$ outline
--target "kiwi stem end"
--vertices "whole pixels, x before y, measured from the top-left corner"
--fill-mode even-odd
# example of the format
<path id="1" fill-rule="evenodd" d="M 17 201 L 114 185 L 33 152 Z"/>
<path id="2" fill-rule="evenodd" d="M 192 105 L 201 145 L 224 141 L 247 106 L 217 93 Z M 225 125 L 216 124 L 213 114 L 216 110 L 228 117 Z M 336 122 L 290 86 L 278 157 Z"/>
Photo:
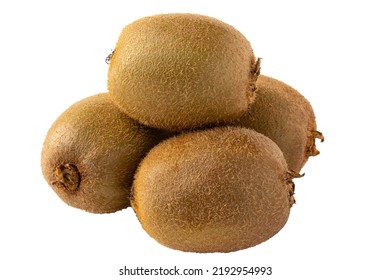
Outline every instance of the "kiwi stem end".
<path id="1" fill-rule="evenodd" d="M 253 64 L 252 64 L 250 73 L 249 88 L 247 91 L 248 104 L 250 105 L 253 101 L 255 97 L 255 93 L 257 89 L 256 82 L 260 74 L 260 70 L 261 58 L 257 58 L 256 62 Z"/>
<path id="2" fill-rule="evenodd" d="M 320 139 L 323 143 L 325 139 L 322 133 L 318 131 L 314 130 L 312 131 L 311 132 L 309 137 L 308 146 L 306 152 L 307 157 L 314 156 L 316 156 L 321 153 L 318 151 L 316 147 L 315 142 L 316 139 Z"/>
<path id="3" fill-rule="evenodd" d="M 289 187 L 288 192 L 288 197 L 290 205 L 291 208 L 294 205 L 292 204 L 296 204 L 296 201 L 294 197 L 295 191 L 295 184 L 293 181 L 294 178 L 300 178 L 304 176 L 306 174 L 300 174 L 297 172 L 293 170 L 288 170 L 287 173 L 286 179 L 288 187 Z"/>
<path id="4" fill-rule="evenodd" d="M 321 140 L 321 142 L 324 142 L 325 139 L 322 133 L 318 131 L 312 131 L 312 133 L 313 137 Z"/>
<path id="5" fill-rule="evenodd" d="M 80 183 L 81 179 L 81 176 L 76 166 L 77 165 L 67 163 L 65 164 L 61 164 L 54 169 L 54 173 L 55 181 L 51 183 L 58 187 L 63 188 L 67 191 L 71 193 L 72 193 L 76 192 L 79 188 Z"/>

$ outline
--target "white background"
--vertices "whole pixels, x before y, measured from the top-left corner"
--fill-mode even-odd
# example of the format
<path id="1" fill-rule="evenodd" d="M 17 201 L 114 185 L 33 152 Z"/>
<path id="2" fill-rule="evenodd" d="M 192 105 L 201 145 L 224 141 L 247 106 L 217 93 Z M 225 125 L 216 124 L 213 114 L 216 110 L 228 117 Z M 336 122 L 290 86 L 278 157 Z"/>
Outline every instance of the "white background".
<path id="1" fill-rule="evenodd" d="M 0 279 L 11 279 L 211 279 L 220 277 L 210 275 L 214 266 L 272 266 L 274 275 L 266 277 L 236 276 L 227 279 L 390 279 L 389 262 L 390 211 L 389 152 L 389 71 L 390 63 L 389 22 L 387 1 L 306 1 L 166 1 L 4 1 L 0 3 L 1 53 L 0 66 L 1 98 L 0 223 Z M 113 49 L 122 27 L 143 16 L 168 12 L 191 12 L 213 16 L 234 26 L 248 38 L 257 56 L 262 57 L 262 73 L 281 80 L 298 89 L 311 103 L 317 116 L 318 127 L 325 135 L 326 141 L 317 145 L 322 154 L 310 160 L 304 168 L 305 177 L 295 180 L 297 202 L 285 227 L 271 240 L 252 248 L 228 254 L 198 254 L 175 251 L 158 244 L 143 231 L 131 209 L 104 215 L 91 214 L 65 205 L 44 181 L 40 168 L 40 153 L 47 130 L 57 117 L 69 106 L 80 99 L 106 90 L 107 69 L 105 58 Z M 170 267 L 209 269 L 209 277 L 140 277 L 119 276 L 119 269 L 125 266 L 132 268 L 141 267 L 147 268 Z"/>

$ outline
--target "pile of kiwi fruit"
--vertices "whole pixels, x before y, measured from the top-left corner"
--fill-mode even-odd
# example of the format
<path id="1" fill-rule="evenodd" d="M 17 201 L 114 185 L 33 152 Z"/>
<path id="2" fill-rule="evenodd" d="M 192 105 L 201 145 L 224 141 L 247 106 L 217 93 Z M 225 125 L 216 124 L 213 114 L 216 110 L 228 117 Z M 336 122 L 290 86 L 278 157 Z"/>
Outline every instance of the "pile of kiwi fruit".
<path id="1" fill-rule="evenodd" d="M 309 102 L 296 90 L 283 82 L 260 73 L 260 59 L 256 57 L 249 41 L 235 28 L 217 19 L 208 16 L 185 13 L 173 13 L 144 17 L 124 26 L 114 49 L 106 60 L 109 64 L 107 85 L 109 90 L 77 101 L 62 113 L 48 130 L 41 154 L 41 165 L 44 178 L 60 198 L 68 205 L 93 213 L 111 213 L 131 207 L 145 231 L 159 243 L 170 248 L 187 252 L 209 253 L 214 252 L 231 252 L 255 246 L 269 239 L 279 232 L 287 222 L 294 199 L 295 185 L 293 180 L 302 176 L 301 171 L 309 157 L 318 155 L 316 139 L 323 141 L 325 137 L 317 130 L 315 115 Z"/>

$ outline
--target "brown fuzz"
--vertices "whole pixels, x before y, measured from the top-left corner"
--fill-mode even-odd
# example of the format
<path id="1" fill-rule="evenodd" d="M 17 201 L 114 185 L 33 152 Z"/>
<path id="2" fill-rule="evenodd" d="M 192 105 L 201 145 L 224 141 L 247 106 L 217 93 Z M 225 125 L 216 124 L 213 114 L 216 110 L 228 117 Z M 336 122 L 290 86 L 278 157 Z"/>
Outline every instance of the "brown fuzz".
<path id="1" fill-rule="evenodd" d="M 250 128 L 265 135 L 273 140 L 280 148 L 283 152 L 290 169 L 299 172 L 307 161 L 309 157 L 319 154 L 315 146 L 315 138 L 324 139 L 323 135 L 317 131 L 315 116 L 312 108 L 309 102 L 296 90 L 290 86 L 278 80 L 260 74 L 256 82 L 256 97 L 251 105 L 248 113 L 234 122 L 234 125 Z"/>
<path id="2" fill-rule="evenodd" d="M 174 13 L 150 16 L 139 19 L 125 26 L 120 35 L 117 42 L 114 55 L 110 57 L 110 65 L 108 73 L 108 89 L 114 103 L 132 118 L 148 126 L 174 131 L 191 130 L 226 121 L 231 121 L 245 114 L 254 98 L 254 87 L 260 68 L 260 62 L 255 56 L 249 41 L 235 28 L 217 19 L 201 15 L 186 13 Z"/>
<path id="3" fill-rule="evenodd" d="M 182 134 L 168 139 L 159 144 L 150 151 L 140 164 L 136 173 L 132 193 L 132 206 L 143 227 L 150 236 L 169 248 L 193 252 L 230 252 L 254 246 L 268 240 L 283 228 L 288 219 L 291 206 L 294 202 L 292 180 L 299 175 L 289 171 L 283 154 L 277 145 L 267 137 L 250 129 L 235 127 L 217 127 L 212 129 L 200 130 Z"/>
<path id="4" fill-rule="evenodd" d="M 47 182 L 59 197 L 70 206 L 93 213 L 110 213 L 126 208 L 130 206 L 129 197 L 133 176 L 140 161 L 151 148 L 168 135 L 164 132 L 146 127 L 134 121 L 116 107 L 107 93 L 101 93 L 83 99 L 73 104 L 58 117 L 49 129 L 42 149 L 41 160 L 42 172 Z"/>

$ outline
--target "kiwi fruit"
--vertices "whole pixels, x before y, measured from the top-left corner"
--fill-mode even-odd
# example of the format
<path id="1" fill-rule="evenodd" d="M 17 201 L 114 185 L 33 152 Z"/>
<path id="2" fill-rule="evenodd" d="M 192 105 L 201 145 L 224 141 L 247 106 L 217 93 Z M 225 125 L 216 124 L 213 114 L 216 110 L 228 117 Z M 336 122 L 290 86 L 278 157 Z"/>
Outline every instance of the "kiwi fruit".
<path id="1" fill-rule="evenodd" d="M 256 98 L 247 114 L 235 121 L 233 124 L 253 129 L 272 139 L 281 149 L 287 162 L 289 169 L 299 173 L 307 161 L 309 157 L 318 155 L 319 151 L 317 150 L 315 141 L 317 137 L 324 142 L 324 137 L 321 132 L 317 131 L 316 118 L 312 107 L 308 100 L 296 90 L 282 81 L 264 75 L 260 75 L 256 83 Z"/>
<path id="2" fill-rule="evenodd" d="M 237 30 L 231 26 L 217 19 L 202 15 L 182 13 L 156 15 L 142 18 L 131 23 L 122 30 L 113 53 L 109 56 L 108 85 L 109 93 L 118 107 L 134 119 L 149 126 L 174 131 L 188 130 L 235 119 L 245 114 L 254 97 L 256 80 L 259 74 L 260 60 L 255 57 L 249 41 Z"/>
<path id="3" fill-rule="evenodd" d="M 115 106 L 107 93 L 101 93 L 86 98 L 75 103 L 61 114 L 49 129 L 44 142 L 41 157 L 41 165 L 44 178 L 62 200 L 71 206 L 93 213 L 111 213 L 125 208 L 130 205 L 129 198 L 133 175 L 139 163 L 146 153 L 150 149 L 162 139 L 166 137 L 165 133 L 145 127 L 132 120 Z"/>
<path id="4" fill-rule="evenodd" d="M 222 126 L 213 128 L 187 132 L 170 138 L 160 143 L 151 150 L 139 165 L 133 184 L 131 199 L 133 209 L 146 232 L 160 243 L 170 248 L 183 251 L 204 253 L 213 252 L 231 252 L 251 247 L 267 240 L 279 232 L 288 220 L 290 208 L 295 201 L 293 196 L 294 188 L 292 179 L 297 176 L 289 171 L 282 152 L 276 144 L 266 136 L 247 128 Z"/>

